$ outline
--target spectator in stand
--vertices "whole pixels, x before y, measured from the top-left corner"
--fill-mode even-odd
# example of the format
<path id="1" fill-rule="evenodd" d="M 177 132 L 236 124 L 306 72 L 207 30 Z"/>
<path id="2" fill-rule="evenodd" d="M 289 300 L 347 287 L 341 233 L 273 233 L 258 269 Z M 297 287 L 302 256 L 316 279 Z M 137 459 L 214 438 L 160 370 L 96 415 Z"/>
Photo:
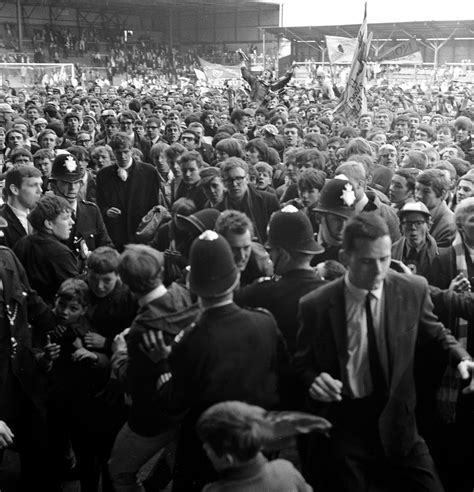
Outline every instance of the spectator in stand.
<path id="1" fill-rule="evenodd" d="M 418 201 L 422 201 L 428 209 L 431 215 L 432 225 L 430 229 L 430 233 L 435 239 L 439 247 L 445 247 L 449 246 L 454 238 L 456 231 L 453 212 L 448 207 L 445 200 L 450 188 L 450 183 L 444 171 L 437 169 L 431 169 L 423 172 L 417 177 L 417 181 L 415 189 L 415 197 Z"/>

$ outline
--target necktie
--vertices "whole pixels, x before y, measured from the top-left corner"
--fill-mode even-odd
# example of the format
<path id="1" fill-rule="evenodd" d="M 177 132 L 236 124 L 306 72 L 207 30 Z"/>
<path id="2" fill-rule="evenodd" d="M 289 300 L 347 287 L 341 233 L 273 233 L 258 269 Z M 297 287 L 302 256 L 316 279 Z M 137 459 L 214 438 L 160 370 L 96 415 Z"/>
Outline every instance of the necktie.
<path id="1" fill-rule="evenodd" d="M 383 395 L 386 391 L 386 386 L 384 374 L 377 346 L 372 314 L 371 305 L 372 294 L 368 292 L 365 303 L 367 327 L 368 349 L 370 372 L 375 394 Z"/>

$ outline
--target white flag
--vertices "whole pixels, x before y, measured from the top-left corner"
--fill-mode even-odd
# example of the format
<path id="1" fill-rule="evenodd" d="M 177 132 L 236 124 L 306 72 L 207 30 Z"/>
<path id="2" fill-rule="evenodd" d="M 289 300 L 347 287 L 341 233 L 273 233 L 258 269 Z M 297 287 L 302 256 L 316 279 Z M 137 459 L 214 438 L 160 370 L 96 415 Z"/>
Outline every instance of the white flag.
<path id="1" fill-rule="evenodd" d="M 325 36 L 328 53 L 329 60 L 331 64 L 351 64 L 357 45 L 357 39 L 353 38 L 342 37 L 336 36 Z"/>

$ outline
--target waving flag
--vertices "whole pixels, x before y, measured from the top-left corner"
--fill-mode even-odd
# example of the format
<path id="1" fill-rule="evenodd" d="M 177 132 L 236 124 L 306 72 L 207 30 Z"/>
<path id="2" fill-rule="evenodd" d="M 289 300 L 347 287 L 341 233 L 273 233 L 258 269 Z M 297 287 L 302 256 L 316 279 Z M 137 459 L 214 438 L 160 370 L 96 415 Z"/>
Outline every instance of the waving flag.
<path id="1" fill-rule="evenodd" d="M 329 59 L 332 64 L 351 64 L 357 45 L 357 39 L 337 36 L 325 36 Z"/>
<path id="2" fill-rule="evenodd" d="M 241 74 L 240 65 L 234 66 L 229 66 L 218 64 L 208 62 L 201 58 L 198 58 L 201 64 L 202 70 L 206 77 L 209 84 L 213 84 L 218 85 L 223 83 L 228 80 L 233 79 L 241 79 Z"/>
<path id="3" fill-rule="evenodd" d="M 367 62 L 368 54 L 372 35 L 369 36 L 367 30 L 367 4 L 365 4 L 363 23 L 360 28 L 357 39 L 357 44 L 352 61 L 351 67 L 347 82 L 346 88 L 335 111 L 343 114 L 349 119 L 357 119 L 363 113 L 367 111 L 366 81 Z"/>

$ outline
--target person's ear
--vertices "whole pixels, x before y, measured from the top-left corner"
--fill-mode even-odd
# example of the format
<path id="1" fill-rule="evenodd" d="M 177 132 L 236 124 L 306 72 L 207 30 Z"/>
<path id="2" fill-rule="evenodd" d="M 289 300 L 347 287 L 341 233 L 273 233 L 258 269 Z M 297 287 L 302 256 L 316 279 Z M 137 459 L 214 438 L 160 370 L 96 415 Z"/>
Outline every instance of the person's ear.
<path id="1" fill-rule="evenodd" d="M 45 230 L 49 232 L 52 231 L 53 227 L 53 222 L 51 220 L 47 219 L 45 219 L 43 223 L 44 225 Z"/>

